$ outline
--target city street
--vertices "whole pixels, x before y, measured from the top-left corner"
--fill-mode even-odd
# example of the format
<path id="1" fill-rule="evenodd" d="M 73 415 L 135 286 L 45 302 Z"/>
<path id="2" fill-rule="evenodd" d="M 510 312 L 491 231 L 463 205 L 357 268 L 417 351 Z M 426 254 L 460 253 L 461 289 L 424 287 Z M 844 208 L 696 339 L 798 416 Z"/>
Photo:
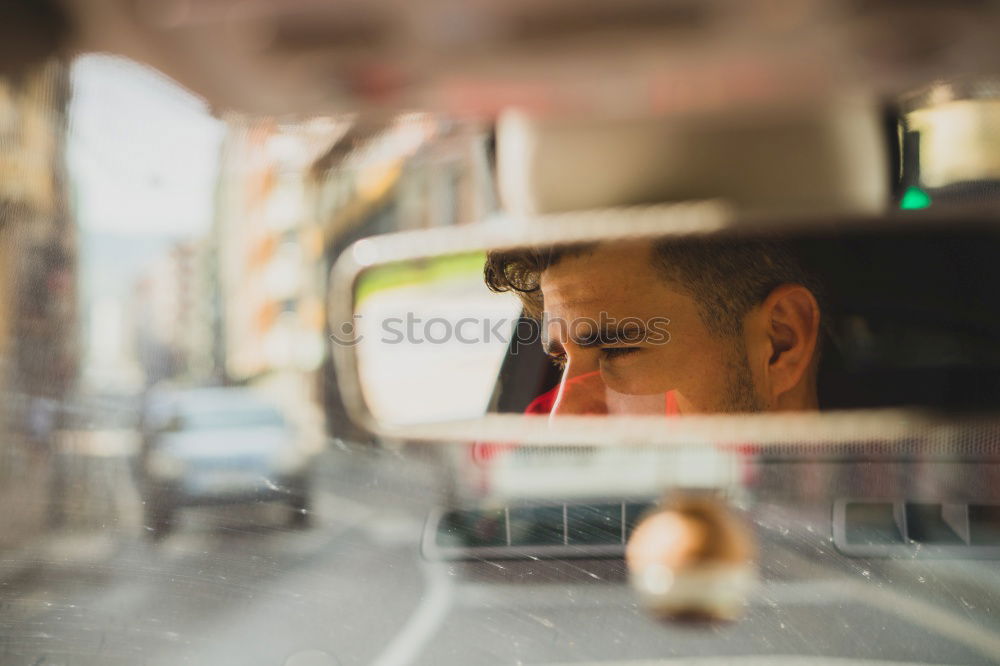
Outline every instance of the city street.
<path id="1" fill-rule="evenodd" d="M 444 484 L 429 457 L 341 446 L 326 452 L 316 464 L 318 492 L 311 529 L 287 529 L 287 512 L 279 506 L 187 510 L 177 530 L 158 543 L 144 537 L 129 507 L 128 459 L 108 457 L 94 473 L 112 484 L 117 521 L 105 529 L 67 529 L 34 555 L 33 567 L 6 558 L 0 565 L 0 664 L 6 666 L 191 664 L 249 666 L 296 666 L 428 664 L 691 663 L 670 661 L 690 655 L 715 655 L 725 663 L 792 663 L 829 664 L 829 655 L 862 663 L 989 664 L 1000 649 L 992 601 L 1000 591 L 985 563 L 846 559 L 829 548 L 821 511 L 804 510 L 799 517 L 785 510 L 760 509 L 761 585 L 741 623 L 707 626 L 661 625 L 644 613 L 625 584 L 621 560 L 427 562 L 418 553 L 423 522 Z"/>
<path id="2" fill-rule="evenodd" d="M 313 528 L 285 529 L 283 506 L 227 507 L 187 510 L 177 531 L 158 544 L 136 532 L 115 535 L 97 530 L 52 539 L 46 560 L 8 580 L 0 579 L 0 664 L 296 664 L 295 659 L 313 658 L 305 664 L 368 664 L 384 649 L 419 602 L 424 583 L 416 547 L 430 497 L 419 467 L 411 462 L 406 479 L 389 477 L 392 465 L 382 464 L 379 478 L 366 477 L 362 456 L 329 455 L 321 460 Z M 3 571 L 25 563 L 3 562 Z M 126 460 L 116 470 L 127 476 Z"/>

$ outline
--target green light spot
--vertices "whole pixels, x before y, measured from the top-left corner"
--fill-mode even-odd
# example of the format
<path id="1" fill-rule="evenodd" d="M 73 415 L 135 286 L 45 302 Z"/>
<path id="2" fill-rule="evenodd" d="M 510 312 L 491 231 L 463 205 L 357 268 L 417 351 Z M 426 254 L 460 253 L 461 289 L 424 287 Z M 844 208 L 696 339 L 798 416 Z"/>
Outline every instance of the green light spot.
<path id="1" fill-rule="evenodd" d="M 927 209 L 931 204 L 931 199 L 927 193 L 918 187 L 914 186 L 907 189 L 902 198 L 899 205 L 900 209 L 907 210 Z"/>

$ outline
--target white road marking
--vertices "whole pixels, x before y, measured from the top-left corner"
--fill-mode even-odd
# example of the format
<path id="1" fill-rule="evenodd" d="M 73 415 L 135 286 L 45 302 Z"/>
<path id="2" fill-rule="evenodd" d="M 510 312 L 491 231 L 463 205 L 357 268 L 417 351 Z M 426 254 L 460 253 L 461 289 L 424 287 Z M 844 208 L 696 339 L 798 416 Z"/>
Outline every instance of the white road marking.
<path id="1" fill-rule="evenodd" d="M 847 585 L 857 598 L 888 613 L 894 614 L 941 636 L 945 636 L 975 649 L 991 659 L 1000 654 L 1000 636 L 984 627 L 964 619 L 958 615 L 917 598 L 900 594 L 883 587 L 875 588 L 869 585 L 854 582 Z"/>
<path id="2" fill-rule="evenodd" d="M 419 655 L 427 643 L 439 630 L 451 605 L 454 592 L 454 584 L 444 564 L 430 563 L 422 566 L 425 582 L 425 592 L 417 608 L 402 629 L 372 663 L 376 666 L 401 666 L 412 663 Z"/>
<path id="3" fill-rule="evenodd" d="M 858 602 L 864 603 L 901 618 L 940 636 L 947 637 L 979 651 L 992 660 L 1000 652 L 1000 636 L 991 631 L 948 610 L 934 605 L 914 596 L 907 596 L 884 586 L 850 580 L 838 581 L 841 593 Z M 787 552 L 784 556 L 799 561 L 806 568 L 810 564 L 804 557 Z M 805 591 L 811 583 L 803 583 L 800 588 Z"/>
<path id="4" fill-rule="evenodd" d="M 948 610 L 937 607 L 918 598 L 902 595 L 887 588 L 846 580 L 831 580 L 789 583 L 771 583 L 761 586 L 750 602 L 755 605 L 765 601 L 782 605 L 811 605 L 822 606 L 835 601 L 865 604 L 902 619 L 940 636 L 946 637 L 974 649 L 991 658 L 1000 653 L 1000 636 L 995 633 Z M 621 585 L 606 587 L 587 585 L 538 585 L 513 595 L 505 586 L 485 584 L 463 584 L 457 594 L 457 605 L 464 607 L 497 609 L 504 608 L 523 609 L 528 606 L 549 608 L 570 607 L 574 608 L 619 606 L 628 598 L 627 589 Z M 654 662 L 635 662 L 635 666 L 643 664 L 668 664 L 688 662 L 658 661 Z"/>

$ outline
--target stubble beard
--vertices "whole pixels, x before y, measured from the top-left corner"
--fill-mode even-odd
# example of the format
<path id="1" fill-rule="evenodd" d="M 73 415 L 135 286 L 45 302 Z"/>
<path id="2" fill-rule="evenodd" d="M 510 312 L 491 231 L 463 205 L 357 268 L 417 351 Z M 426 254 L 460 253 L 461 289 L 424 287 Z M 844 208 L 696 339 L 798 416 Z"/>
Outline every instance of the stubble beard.
<path id="1" fill-rule="evenodd" d="M 745 343 L 741 336 L 737 336 L 734 341 L 732 352 L 726 364 L 726 375 L 728 379 L 722 406 L 720 411 L 724 413 L 755 413 L 765 411 L 766 406 L 759 393 L 755 384 L 750 366 Z"/>

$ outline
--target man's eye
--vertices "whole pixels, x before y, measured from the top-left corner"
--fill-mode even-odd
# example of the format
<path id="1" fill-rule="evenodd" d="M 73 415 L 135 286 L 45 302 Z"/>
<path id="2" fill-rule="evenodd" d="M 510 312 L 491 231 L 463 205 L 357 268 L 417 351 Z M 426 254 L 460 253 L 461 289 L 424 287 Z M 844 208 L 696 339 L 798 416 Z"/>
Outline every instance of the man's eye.
<path id="1" fill-rule="evenodd" d="M 637 347 L 608 347 L 601 350 L 603 358 L 607 360 L 611 360 L 624 357 L 637 352 L 641 349 Z"/>

